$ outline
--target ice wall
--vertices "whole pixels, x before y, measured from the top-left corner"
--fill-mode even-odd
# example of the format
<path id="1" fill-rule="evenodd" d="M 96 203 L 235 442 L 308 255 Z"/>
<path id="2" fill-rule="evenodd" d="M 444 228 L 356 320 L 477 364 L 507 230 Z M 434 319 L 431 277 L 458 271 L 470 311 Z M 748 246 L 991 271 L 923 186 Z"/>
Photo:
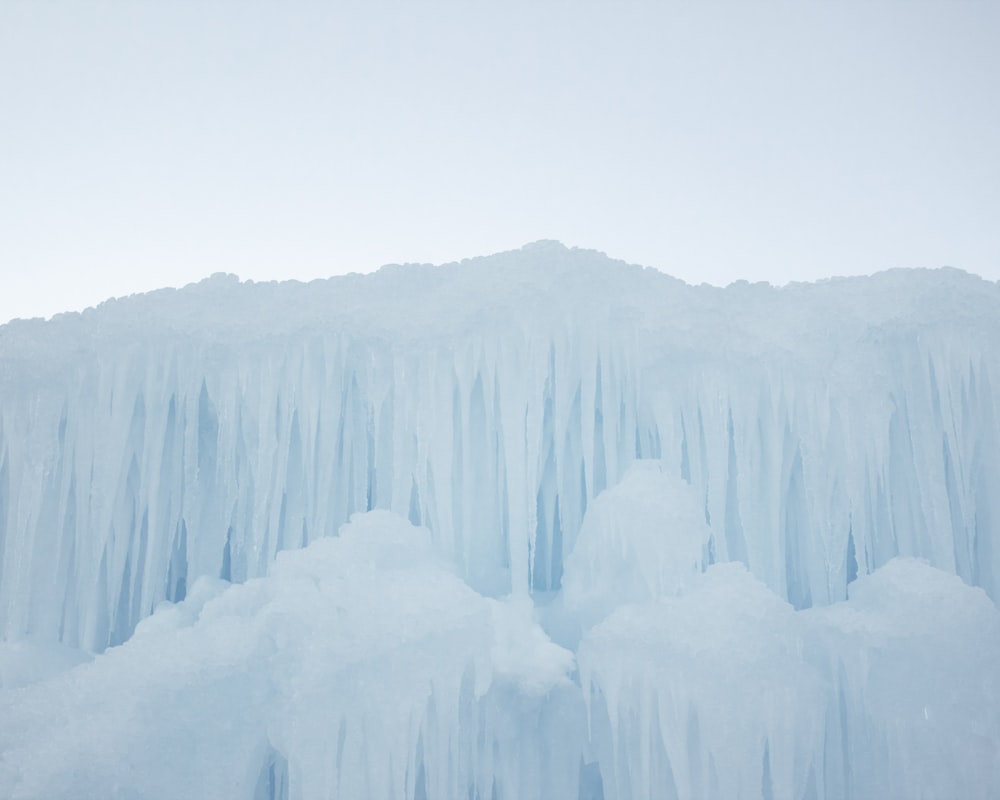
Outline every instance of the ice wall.
<path id="1" fill-rule="evenodd" d="M 472 587 L 488 595 L 557 590 L 589 501 L 619 479 L 636 457 L 658 459 L 691 484 L 710 530 L 706 562 L 740 560 L 771 589 L 800 609 L 845 598 L 847 583 L 899 555 L 918 556 L 997 597 L 1000 454 L 996 395 L 1000 302 L 997 286 L 954 270 L 897 272 L 814 285 L 690 287 L 657 272 L 613 262 L 600 254 L 543 242 L 511 253 L 441 267 L 409 266 L 307 284 L 243 284 L 221 275 L 194 286 L 115 301 L 83 314 L 0 326 L 0 633 L 98 650 L 123 641 L 160 600 L 179 600 L 200 575 L 241 581 L 264 574 L 277 553 L 335 533 L 354 511 L 389 509 L 425 526 Z"/>
<path id="2" fill-rule="evenodd" d="M 985 594 L 952 576 L 911 559 L 897 559 L 851 585 L 850 599 L 822 609 L 796 612 L 737 564 L 715 564 L 683 596 L 619 608 L 586 635 L 579 648 L 580 675 L 607 800 L 668 800 L 704 798 L 827 798 L 831 800 L 992 798 L 1000 781 L 1000 614 Z"/>
<path id="3" fill-rule="evenodd" d="M 706 527 L 694 512 L 689 484 L 669 478 L 662 465 L 639 462 L 612 488 L 592 502 L 567 567 L 562 594 L 549 608 L 548 628 L 576 650 L 581 694 L 588 707 L 588 749 L 599 768 L 602 797 L 636 800 L 756 799 L 992 798 L 1000 781 L 1000 612 L 983 591 L 921 561 L 900 557 L 849 584 L 849 600 L 798 612 L 738 563 L 715 563 L 702 572 L 696 564 Z M 567 619 L 583 629 L 580 639 Z"/>
<path id="4" fill-rule="evenodd" d="M 577 799 L 584 716 L 568 676 L 574 665 L 572 654 L 550 643 L 534 621 L 530 607 L 481 597 L 450 572 L 432 548 L 428 532 L 384 511 L 357 516 L 335 537 L 313 543 L 309 548 L 279 556 L 268 576 L 233 586 L 217 579 L 199 578 L 184 602 L 165 605 L 139 625 L 129 642 L 74 670 L 0 697 L 0 796 L 7 798 L 243 798 L 257 800 L 300 800 L 304 798 L 382 798 L 386 800 L 474 797 Z"/>
<path id="5" fill-rule="evenodd" d="M 848 601 L 797 612 L 738 563 L 697 564 L 706 531 L 691 487 L 658 463 L 640 462 L 591 504 L 567 566 L 563 591 L 541 610 L 526 597 L 484 598 L 457 577 L 426 531 L 385 510 L 356 515 L 338 534 L 278 555 L 265 576 L 236 584 L 202 576 L 181 603 L 162 603 L 127 642 L 75 667 L 65 654 L 33 646 L 45 670 L 0 686 L 0 796 L 21 800 L 210 796 L 249 800 L 323 800 L 360 797 L 390 800 L 531 800 L 750 800 L 992 799 L 1000 778 L 1000 612 L 982 590 L 915 559 L 896 559 L 850 584 Z M 579 625 L 572 652 L 551 642 L 538 619 L 557 637 L 561 615 Z M 26 642 L 0 642 L 0 665 L 25 664 Z"/>
<path id="6" fill-rule="evenodd" d="M 592 253 L 543 242 L 516 252 L 442 267 L 411 266 L 309 284 L 248 284 L 220 275 L 195 286 L 116 301 L 84 314 L 0 326 L 0 797 L 233 797 L 247 800 L 512 798 L 696 800 L 991 799 L 1000 783 L 1000 554 L 1000 433 L 994 392 L 1000 339 L 1000 289 L 956 270 L 897 272 L 815 285 L 696 287 Z"/>

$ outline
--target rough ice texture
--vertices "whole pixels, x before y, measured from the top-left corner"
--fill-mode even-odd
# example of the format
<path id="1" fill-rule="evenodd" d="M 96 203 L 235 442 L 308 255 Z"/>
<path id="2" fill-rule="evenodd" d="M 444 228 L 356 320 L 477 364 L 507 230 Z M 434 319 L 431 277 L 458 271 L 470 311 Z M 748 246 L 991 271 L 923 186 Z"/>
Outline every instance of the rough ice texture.
<path id="1" fill-rule="evenodd" d="M 561 598 L 564 607 L 586 625 L 599 620 L 623 604 L 643 602 L 679 593 L 701 570 L 711 532 L 689 484 L 679 478 L 670 476 L 659 461 L 636 461 L 617 485 L 601 494 L 589 507 L 572 553 L 567 559 Z"/>
<path id="2" fill-rule="evenodd" d="M 1000 355 L 1000 288 L 957 270 L 897 271 L 812 285 L 696 287 L 592 253 L 543 242 L 511 253 L 439 267 L 413 265 L 312 283 L 250 284 L 220 274 L 198 285 L 110 302 L 94 310 L 0 328 L 0 796 L 466 797 L 832 798 L 985 796 L 997 782 L 997 596 L 1000 588 L 1000 416 L 994 391 Z M 536 612 L 554 639 L 579 651 L 579 666 L 535 624 Z"/>
<path id="3" fill-rule="evenodd" d="M 691 287 L 657 272 L 612 262 L 600 255 L 543 243 L 518 252 L 441 267 L 416 266 L 305 284 L 248 284 L 220 275 L 198 285 L 116 301 L 84 313 L 0 327 L 0 625 L 7 636 L 29 634 L 95 650 L 123 641 L 161 599 L 179 599 L 195 576 L 212 575 L 241 580 L 263 574 L 276 553 L 333 533 L 355 511 L 385 507 L 427 526 L 473 587 L 491 594 L 557 588 L 587 505 L 638 457 L 660 458 L 691 483 L 711 526 L 713 558 L 742 561 L 771 588 L 800 608 L 844 598 L 849 577 L 867 573 L 896 555 L 920 556 L 997 596 L 1000 439 L 995 383 L 1000 352 L 1000 293 L 997 286 L 956 271 L 893 272 L 814 285 Z"/>
<path id="4" fill-rule="evenodd" d="M 814 773 L 823 745 L 821 682 L 803 661 L 800 627 L 793 609 L 745 571 L 741 564 L 714 564 L 691 590 L 678 598 L 665 598 L 658 602 L 620 608 L 584 638 L 579 653 L 583 692 L 589 700 L 607 798 L 758 798 L 762 793 L 777 798 L 805 797 L 807 777 Z"/>
<path id="5" fill-rule="evenodd" d="M 11 798 L 104 797 L 271 797 L 280 796 L 364 798 L 465 797 L 469 786 L 488 799 L 494 782 L 506 797 L 575 797 L 580 742 L 552 740 L 543 751 L 529 731 L 497 741 L 505 723 L 506 697 L 517 696 L 524 715 L 557 705 L 559 689 L 568 687 L 573 655 L 548 642 L 527 611 L 481 597 L 436 561 L 427 532 L 386 511 L 356 517 L 340 534 L 278 557 L 269 576 L 232 586 L 217 579 L 199 578 L 187 600 L 163 607 L 139 625 L 130 641 L 82 667 L 0 699 L 0 795 Z M 556 764 L 545 773 L 565 780 L 563 788 L 518 779 L 523 771 L 533 778 L 531 761 L 521 765 L 507 749 L 512 741 L 533 750 L 535 762 Z M 510 653 L 512 641 L 535 644 Z"/>
<path id="6" fill-rule="evenodd" d="M 580 672 L 602 771 L 605 798 L 733 798 L 992 798 L 1000 782 L 1000 612 L 982 591 L 967 586 L 958 578 L 911 559 L 897 559 L 851 586 L 850 599 L 822 609 L 796 612 L 737 564 L 716 564 L 682 597 L 619 609 L 586 636 L 579 649 Z"/>

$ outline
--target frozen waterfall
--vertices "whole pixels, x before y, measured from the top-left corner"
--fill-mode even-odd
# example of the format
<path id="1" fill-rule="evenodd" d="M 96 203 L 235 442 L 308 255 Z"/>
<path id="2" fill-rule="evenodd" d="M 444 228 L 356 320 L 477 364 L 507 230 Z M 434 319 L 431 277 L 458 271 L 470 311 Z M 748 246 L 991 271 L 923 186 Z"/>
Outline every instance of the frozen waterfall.
<path id="1" fill-rule="evenodd" d="M 657 272 L 544 241 L 515 252 L 438 267 L 411 265 L 306 284 L 252 284 L 219 274 L 197 285 L 108 302 L 95 310 L 0 326 L 0 795 L 14 797 L 425 798 L 691 799 L 990 798 L 1000 782 L 1000 409 L 991 385 L 1000 378 L 1000 287 L 956 270 L 898 271 L 813 284 L 692 287 Z"/>

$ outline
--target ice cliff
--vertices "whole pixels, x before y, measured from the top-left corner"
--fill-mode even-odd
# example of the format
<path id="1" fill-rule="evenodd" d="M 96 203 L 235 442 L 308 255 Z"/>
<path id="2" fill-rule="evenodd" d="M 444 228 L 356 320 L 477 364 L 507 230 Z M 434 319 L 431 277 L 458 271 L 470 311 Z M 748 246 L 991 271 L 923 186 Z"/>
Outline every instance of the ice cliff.
<path id="1" fill-rule="evenodd" d="M 0 326 L 0 795 L 13 797 L 456 798 L 989 798 L 1000 780 L 1000 410 L 991 386 L 1000 374 L 1000 287 L 956 270 L 898 271 L 808 285 L 692 287 L 658 273 L 545 241 L 514 252 L 443 266 L 410 265 L 312 283 L 251 284 L 220 274 L 197 285 L 114 301 L 88 312 Z"/>

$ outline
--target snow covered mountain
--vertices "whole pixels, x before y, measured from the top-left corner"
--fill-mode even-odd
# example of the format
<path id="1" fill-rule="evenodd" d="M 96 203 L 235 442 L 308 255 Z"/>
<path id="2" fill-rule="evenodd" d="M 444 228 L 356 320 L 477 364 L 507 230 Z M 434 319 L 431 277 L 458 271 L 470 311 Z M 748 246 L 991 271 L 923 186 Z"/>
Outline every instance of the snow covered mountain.
<path id="1" fill-rule="evenodd" d="M 1000 377 L 1000 287 L 956 270 L 898 271 L 808 285 L 697 287 L 593 253 L 542 241 L 517 251 L 440 267 L 411 265 L 313 283 L 252 284 L 219 274 L 199 284 L 106 303 L 94 311 L 0 326 L 0 744 L 0 795 L 13 797 L 480 798 L 743 798 L 991 797 L 1000 777 L 1000 409 L 991 387 Z"/>

